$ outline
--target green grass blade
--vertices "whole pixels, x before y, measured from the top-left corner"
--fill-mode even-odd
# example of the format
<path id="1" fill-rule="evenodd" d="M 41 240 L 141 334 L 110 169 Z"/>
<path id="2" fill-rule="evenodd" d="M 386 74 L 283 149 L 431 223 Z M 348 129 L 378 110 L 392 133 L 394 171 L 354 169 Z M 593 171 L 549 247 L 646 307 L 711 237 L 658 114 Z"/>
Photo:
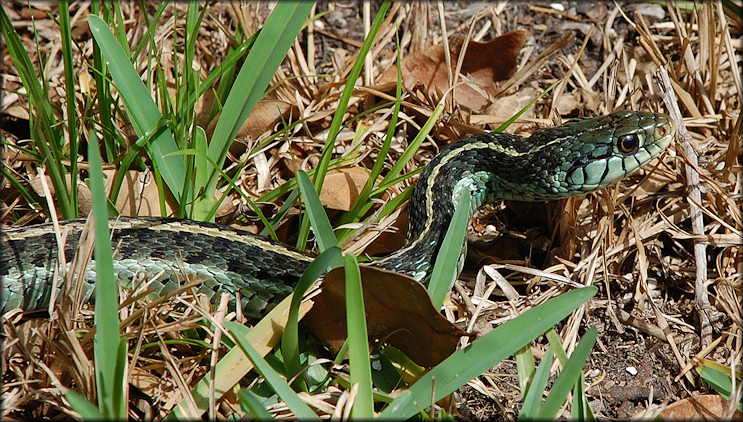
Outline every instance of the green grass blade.
<path id="1" fill-rule="evenodd" d="M 306 210 L 309 220 L 312 224 L 317 240 L 319 250 L 323 251 L 338 245 L 330 223 L 309 177 L 305 172 L 300 170 L 297 175 L 299 189 L 305 203 Z"/>
<path id="2" fill-rule="evenodd" d="M 291 388 L 286 381 L 278 374 L 273 369 L 253 347 L 245 338 L 249 331 L 245 326 L 231 321 L 224 323 L 225 328 L 232 334 L 239 346 L 245 354 L 252 362 L 256 369 L 277 394 L 286 404 L 298 420 L 319 420 L 319 418 L 311 409 Z"/>
<path id="3" fill-rule="evenodd" d="M 349 362 L 352 385 L 358 385 L 357 395 L 351 411 L 351 417 L 356 419 L 367 420 L 371 419 L 374 414 L 372 387 L 371 367 L 369 351 L 367 330 L 360 270 L 355 256 L 348 253 L 345 257 L 345 282 L 347 326 L 347 332 L 349 348 Z"/>
<path id="4" fill-rule="evenodd" d="M 92 137 L 88 145 L 89 181 L 92 197 L 93 228 L 95 235 L 94 251 L 96 272 L 95 307 L 95 325 L 97 329 L 94 338 L 94 348 L 96 383 L 100 411 L 109 418 L 122 419 L 126 417 L 126 391 L 124 387 L 123 369 L 126 363 L 126 343 L 122 343 L 119 333 L 118 304 L 118 287 L 113 268 L 113 252 L 111 244 L 103 172 L 97 137 Z"/>
<path id="5" fill-rule="evenodd" d="M 466 250 L 466 232 L 470 217 L 470 209 L 471 195 L 470 191 L 464 191 L 456 201 L 456 209 L 438 253 L 432 272 L 428 288 L 434 305 L 437 309 L 441 307 L 448 292 L 451 288 L 464 262 L 462 252 Z"/>
<path id="6" fill-rule="evenodd" d="M 542 419 L 554 419 L 576 382 L 580 377 L 584 366 L 592 350 L 597 338 L 597 331 L 596 327 L 591 327 L 584 335 L 565 365 L 562 371 L 552 386 L 550 392 L 541 408 L 537 418 Z"/>
<path id="7" fill-rule="evenodd" d="M 151 135 L 156 128 L 161 127 L 150 143 L 151 153 L 151 158 L 155 161 L 162 178 L 180 204 L 186 172 L 185 165 L 181 157 L 164 157 L 168 154 L 178 150 L 171 132 L 166 126 L 159 126 L 162 116 L 150 94 L 132 65 L 127 55 L 102 19 L 94 15 L 89 15 L 88 20 L 91 31 L 105 59 L 109 64 L 108 69 L 123 101 L 133 127 L 140 138 L 145 138 Z"/>
<path id="8" fill-rule="evenodd" d="M 28 203 L 40 208 L 43 201 L 38 195 L 35 191 L 27 189 L 14 175 L 7 171 L 7 166 L 0 166 L 0 176 L 10 183 L 13 187 Z"/>
<path id="9" fill-rule="evenodd" d="M 328 131 L 328 136 L 323 149 L 320 160 L 317 166 L 314 176 L 314 189 L 319 193 L 323 185 L 325 176 L 330 165 L 332 152 L 335 147 L 335 140 L 340 131 L 347 108 L 349 102 L 363 66 L 367 55 L 378 31 L 382 24 L 390 4 L 389 0 L 386 0 L 381 4 L 362 46 L 359 50 L 355 63 L 347 79 L 344 89 L 338 102 L 334 116 Z M 297 246 L 300 250 L 304 248 L 309 232 L 309 222 L 303 218 L 300 223 Z"/>
<path id="10" fill-rule="evenodd" d="M 705 358 L 697 367 L 700 376 L 719 394 L 726 400 L 730 400 L 733 390 L 733 386 L 730 368 Z M 740 371 L 735 371 L 736 381 L 736 385 L 739 386 L 743 378 Z M 743 397 L 738 397 L 737 408 L 743 413 Z"/>
<path id="11" fill-rule="evenodd" d="M 193 141 L 194 149 L 202 153 L 194 155 L 192 160 L 195 174 L 194 179 L 194 192 L 203 192 L 208 182 L 209 172 L 213 168 L 208 159 L 208 143 L 206 134 L 203 128 L 197 125 L 193 131 Z M 200 195 L 195 201 L 193 209 L 193 214 L 195 219 L 201 221 L 214 221 L 212 210 L 215 206 L 214 196 Z"/>
<path id="12" fill-rule="evenodd" d="M 516 362 L 519 385 L 520 391 L 524 392 L 532 381 L 535 374 L 535 363 L 533 354 L 530 346 L 526 346 L 516 353 L 514 357 Z"/>
<path id="13" fill-rule="evenodd" d="M 99 122 L 100 126 L 106 153 L 106 161 L 110 163 L 115 162 L 115 158 L 119 155 L 118 146 L 118 134 L 114 126 L 114 121 L 111 112 L 114 101 L 111 95 L 111 88 L 110 81 L 106 76 L 108 73 L 108 67 L 103 57 L 102 57 L 100 48 L 97 43 L 93 43 L 93 61 L 91 69 L 93 73 L 95 84 L 96 99 L 98 104 Z M 91 5 L 91 14 L 99 14 L 101 4 L 94 1 Z M 113 191 L 117 190 L 118 186 L 114 183 Z M 111 196 L 115 200 L 116 196 Z"/>
<path id="14" fill-rule="evenodd" d="M 238 390 L 238 397 L 242 405 L 248 409 L 254 421 L 255 420 L 268 420 L 273 419 L 271 414 L 266 409 L 259 396 L 249 390 L 243 389 Z"/>
<path id="15" fill-rule="evenodd" d="M 521 109 L 515 114 L 494 130 L 492 131 L 498 133 L 502 132 L 506 129 L 516 120 L 530 108 L 534 106 L 539 99 L 540 99 L 550 91 L 563 80 L 559 80 L 551 85 L 546 89 L 537 97 L 532 101 Z"/>
<path id="16" fill-rule="evenodd" d="M 164 419 L 168 420 L 181 420 L 198 418 L 208 410 L 211 394 L 218 400 L 233 389 L 247 373 L 255 368 L 250 360 L 239 347 L 232 347 L 219 361 L 214 369 L 214 376 L 208 375 L 199 380 L 190 392 L 194 402 L 189 403 L 187 398 L 182 399 Z M 283 300 L 251 329 L 246 339 L 261 355 L 266 355 L 279 343 L 282 329 L 287 325 L 288 316 L 285 311 L 291 303 L 293 295 Z M 193 414 L 191 404 L 195 407 Z"/>
<path id="17" fill-rule="evenodd" d="M 401 395 L 382 412 L 380 417 L 386 419 L 406 419 L 418 413 L 420 409 L 430 406 L 431 400 L 439 400 L 514 353 L 568 315 L 597 293 L 597 287 L 591 286 L 568 292 L 539 305 L 495 329 L 454 354 L 428 372 L 411 386 L 408 394 Z"/>
<path id="18" fill-rule="evenodd" d="M 278 227 L 294 204 L 299 197 L 299 190 L 291 190 L 286 199 L 271 221 L 267 223 L 264 223 L 264 228 L 259 234 L 265 237 L 269 236 L 273 239 L 276 240 L 275 228 Z"/>
<path id="19" fill-rule="evenodd" d="M 595 421 L 596 419 L 590 407 L 586 393 L 585 378 L 584 374 L 581 373 L 575 383 L 573 390 L 573 397 L 571 409 L 571 417 L 573 420 L 590 421 Z"/>
<path id="20" fill-rule="evenodd" d="M 399 367 L 395 367 L 395 363 L 391 360 L 386 352 L 388 348 L 395 349 L 391 346 L 385 346 L 384 351 L 374 348 L 370 357 L 372 368 L 372 376 L 373 384 L 376 389 L 375 394 L 375 400 L 379 400 L 380 395 L 384 395 L 384 402 L 390 403 L 395 398 L 388 395 L 396 389 L 403 388 L 407 385 L 403 378 L 402 371 L 407 371 L 412 367 L 405 364 L 410 365 L 411 361 L 405 356 L 405 363 Z"/>
<path id="21" fill-rule="evenodd" d="M 139 57 L 143 49 L 149 44 L 150 49 L 155 49 L 157 48 L 153 41 L 153 37 L 160 23 L 160 19 L 170 2 L 160 2 L 157 9 L 151 18 L 148 14 L 143 14 L 142 16 L 147 26 L 147 30 L 135 49 L 132 57 L 135 58 Z"/>
<path id="22" fill-rule="evenodd" d="M 254 44 L 227 98 L 221 115 L 216 125 L 209 147 L 209 158 L 222 167 L 230 146 L 241 126 L 264 93 L 272 78 L 304 24 L 314 4 L 313 2 L 295 1 L 280 1 L 276 6 L 258 35 Z M 206 197 L 214 194 L 217 183 L 217 170 L 213 169 L 208 187 L 205 192 Z"/>
<path id="23" fill-rule="evenodd" d="M 307 289 L 318 279 L 330 269 L 332 263 L 343 259 L 340 248 L 338 246 L 329 248 L 316 257 L 314 261 L 310 264 L 300 278 L 294 290 L 287 323 L 281 342 L 281 348 L 284 358 L 289 378 L 293 377 L 301 371 L 299 353 L 299 331 L 298 327 L 299 315 L 299 306 Z"/>
<path id="24" fill-rule="evenodd" d="M 71 407 L 82 416 L 83 420 L 103 420 L 104 416 L 95 405 L 94 405 L 74 390 L 68 389 L 64 394 L 66 399 L 70 402 Z"/>
<path id="25" fill-rule="evenodd" d="M 443 104 L 439 103 L 434 109 L 431 116 L 429 118 L 405 151 L 390 171 L 384 178 L 383 183 L 389 182 L 389 181 L 398 177 L 404 168 L 417 151 L 424 140 L 438 120 L 444 109 Z"/>
<path id="26" fill-rule="evenodd" d="M 196 99 L 204 95 L 207 90 L 214 89 L 213 86 L 221 77 L 221 81 L 215 92 L 215 100 L 207 120 L 209 123 L 220 112 L 221 106 L 226 99 L 229 93 L 229 89 L 232 85 L 237 62 L 247 54 L 257 37 L 257 33 L 235 48 L 230 48 L 225 58 L 201 83 L 198 92 L 192 94 L 191 103 L 196 103 Z"/>
<path id="27" fill-rule="evenodd" d="M 273 202 L 297 188 L 296 177 L 293 178 L 288 180 L 284 183 L 259 197 L 257 202 Z M 353 159 L 349 160 L 347 157 L 343 156 L 331 160 L 331 168 L 335 166 L 341 167 L 343 166 L 353 164 Z M 310 176 L 316 175 L 316 169 L 309 169 L 306 173 Z M 377 194 L 377 190 L 371 194 L 373 194 Z M 381 184 L 379 190 L 381 190 Z"/>
<path id="28" fill-rule="evenodd" d="M 549 329 L 545 334 L 545 336 L 549 342 L 558 360 L 563 367 L 567 363 L 568 359 L 567 353 L 564 349 L 560 338 L 558 334 L 555 329 Z"/>
<path id="29" fill-rule="evenodd" d="M 253 200 L 236 185 L 234 179 L 229 176 L 224 170 L 219 169 L 221 177 L 225 179 L 230 187 L 243 197 L 253 209 L 266 227 L 270 226 L 269 222 L 261 212 Z M 203 149 L 187 149 L 174 152 L 173 155 L 193 155 L 197 157 L 196 159 L 208 163 L 211 168 L 215 168 L 216 163 L 212 162 L 208 157 L 207 152 Z M 223 194 L 220 200 L 211 210 L 209 214 L 207 214 L 205 221 L 212 221 L 221 200 L 222 199 L 226 198 L 226 194 Z M 272 239 L 276 240 L 277 238 L 273 230 L 268 230 L 268 234 Z M 200 137 L 201 136 L 198 132 L 203 130 L 197 126 L 195 132 L 195 136 Z M 203 173 L 197 172 L 197 178 L 203 175 Z M 262 237 L 265 234 L 261 233 Z"/>
<path id="30" fill-rule="evenodd" d="M 131 51 L 128 43 L 126 26 L 124 24 L 125 20 L 121 8 L 120 4 L 116 2 L 111 2 L 112 15 L 116 17 L 108 21 L 110 23 L 114 23 L 113 28 L 116 39 L 123 50 L 127 52 L 128 55 L 131 55 Z"/>
<path id="31" fill-rule="evenodd" d="M 78 151 L 79 123 L 78 113 L 76 109 L 76 93 L 75 82 L 77 78 L 75 74 L 75 69 L 73 65 L 73 54 L 71 29 L 70 25 L 69 2 L 65 0 L 58 3 L 58 9 L 62 46 L 61 48 L 64 66 L 64 73 L 65 93 L 67 113 L 67 128 L 69 143 L 70 157 L 78 157 Z M 70 200 L 72 204 L 77 204 L 77 183 L 71 183 Z M 71 162 L 70 173 L 77 176 L 77 160 L 72 158 Z"/>
<path id="32" fill-rule="evenodd" d="M 541 408 L 541 399 L 545 389 L 550 373 L 550 368 L 554 359 L 554 355 L 552 351 L 548 350 L 546 354 L 538 366 L 535 373 L 534 377 L 525 390 L 522 390 L 523 400 L 523 404 L 522 409 L 518 416 L 519 420 L 526 420 L 535 418 Z"/>
<path id="33" fill-rule="evenodd" d="M 205 131 L 195 125 L 196 116 L 195 103 L 190 103 L 192 97 L 188 93 L 198 92 L 200 81 L 200 72 L 193 70 L 196 42 L 198 38 L 200 26 L 208 7 L 192 1 L 187 8 L 184 36 L 185 47 L 183 60 L 180 66 L 174 66 L 176 86 L 175 106 L 172 117 L 176 142 L 180 149 L 195 148 L 206 152 L 208 148 Z M 215 221 L 208 218 L 211 209 L 214 205 L 214 195 L 205 195 L 205 184 L 212 169 L 208 164 L 207 160 L 200 160 L 198 156 L 187 156 L 185 160 L 186 166 L 186 175 L 182 197 L 193 198 L 191 207 L 179 210 L 179 216 L 185 216 L 201 221 Z M 161 78 L 161 97 L 164 101 L 170 99 L 165 78 Z M 158 72 L 159 76 L 164 72 Z"/>
<path id="34" fill-rule="evenodd" d="M 397 74 L 396 99 L 390 119 L 387 133 L 381 148 L 370 173 L 369 178 L 359 194 L 350 210 L 343 215 L 339 221 L 338 225 L 344 225 L 361 219 L 373 205 L 369 200 L 370 196 L 378 178 L 381 174 L 396 128 L 402 101 L 402 88 L 401 63 L 402 57 L 399 42 L 399 38 L 396 32 L 397 58 Z M 338 240 L 344 242 L 353 231 L 347 229 L 338 234 Z"/>
<path id="35" fill-rule="evenodd" d="M 316 191 L 319 192 L 330 162 L 331 153 L 335 146 L 335 139 L 340 132 L 346 110 L 355 86 L 365 62 L 365 59 L 372 45 L 376 35 L 384 20 L 386 13 L 391 3 L 387 0 L 381 4 L 362 46 L 359 50 L 355 63 L 349 75 L 338 103 L 334 117 L 328 130 L 328 134 L 327 141 L 323 149 L 322 155 L 317 167 L 317 171 L 314 183 Z"/>
<path id="36" fill-rule="evenodd" d="M 64 218 L 77 218 L 77 205 L 71 201 L 70 192 L 66 179 L 67 170 L 63 164 L 64 158 L 62 149 L 64 142 L 63 135 L 57 124 L 57 119 L 53 112 L 51 102 L 40 82 L 45 77 L 37 75 L 26 50 L 3 7 L 0 7 L 0 26 L 7 50 L 27 92 L 33 121 L 31 127 L 32 135 L 46 165 L 45 167 L 54 187 L 56 202 Z"/>

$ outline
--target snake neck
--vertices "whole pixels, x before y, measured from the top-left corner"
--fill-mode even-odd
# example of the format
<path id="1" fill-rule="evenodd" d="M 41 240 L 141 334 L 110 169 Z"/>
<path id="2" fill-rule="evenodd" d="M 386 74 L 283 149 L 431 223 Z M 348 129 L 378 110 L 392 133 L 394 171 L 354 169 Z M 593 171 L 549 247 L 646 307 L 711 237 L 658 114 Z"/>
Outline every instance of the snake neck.
<path id="1" fill-rule="evenodd" d="M 430 274 L 461 195 L 466 192 L 470 194 L 468 219 L 484 204 L 507 198 L 508 185 L 519 185 L 529 182 L 530 162 L 524 158 L 534 146 L 526 139 L 515 135 L 492 133 L 473 136 L 449 146 L 445 151 L 438 155 L 426 166 L 414 188 L 409 207 L 408 229 L 404 246 L 390 255 L 375 262 L 376 266 L 407 274 L 426 284 L 430 278 Z M 466 252 L 466 240 L 461 247 L 459 257 L 460 271 Z"/>

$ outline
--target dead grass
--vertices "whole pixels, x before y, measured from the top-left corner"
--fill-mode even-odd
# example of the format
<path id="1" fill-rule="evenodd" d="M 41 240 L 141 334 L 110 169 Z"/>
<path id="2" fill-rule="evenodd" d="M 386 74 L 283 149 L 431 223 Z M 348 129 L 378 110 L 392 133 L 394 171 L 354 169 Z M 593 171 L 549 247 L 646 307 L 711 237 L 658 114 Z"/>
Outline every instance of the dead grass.
<path id="1" fill-rule="evenodd" d="M 668 111 L 678 123 L 678 139 L 651 168 L 599 193 L 543 205 L 510 203 L 479 214 L 472 224 L 470 260 L 497 264 L 483 269 L 470 261 L 444 310 L 448 319 L 482 332 L 576 285 L 598 285 L 600 294 L 558 328 L 569 353 L 589 325 L 599 326 L 600 339 L 587 367 L 593 411 L 609 417 L 652 416 L 670 402 L 711 390 L 693 369 L 693 363 L 706 358 L 739 370 L 742 353 L 741 275 L 743 271 L 741 197 L 741 21 L 725 13 L 720 2 L 703 2 L 695 12 L 663 7 L 660 19 L 632 12 L 651 5 L 601 3 L 562 12 L 528 3 L 486 4 L 395 3 L 372 51 L 367 72 L 351 100 L 347 120 L 386 100 L 390 92 L 373 81 L 395 63 L 395 31 L 400 27 L 403 54 L 424 50 L 442 40 L 440 21 L 445 20 L 448 33 L 486 39 L 515 28 L 526 28 L 531 36 L 521 54 L 518 72 L 502 84 L 492 107 L 476 112 L 462 111 L 453 101 L 408 170 L 419 167 L 448 142 L 485 127 L 494 128 L 553 83 L 557 88 L 516 121 L 509 131 L 525 132 L 575 116 L 604 114 L 621 108 Z M 286 105 L 281 116 L 274 116 L 232 149 L 231 166 L 246 159 L 249 163 L 237 177 L 238 185 L 256 199 L 318 161 L 333 113 L 363 34 L 362 5 L 324 3 L 316 9 L 332 11 L 310 25 L 277 74 L 269 100 Z M 16 313 L 3 316 L 3 419 L 75 416 L 62 394 L 67 387 L 93 398 L 91 315 L 84 312 L 73 322 L 58 307 L 53 319 L 19 323 Z M 155 307 L 137 302 L 121 309 L 122 319 L 141 308 L 141 317 L 122 325 L 122 334 L 131 339 L 130 375 L 133 417 L 161 417 L 207 373 L 212 355 L 205 349 L 166 341 L 183 338 L 188 329 L 199 329 L 212 344 L 214 332 L 199 326 L 199 314 L 168 301 Z M 55 13 L 53 3 L 4 4 L 29 51 L 38 49 L 37 62 L 51 82 L 49 94 L 64 111 L 64 91 L 56 25 L 45 13 Z M 268 13 L 268 4 L 233 5 L 217 2 L 209 7 L 194 63 L 206 74 L 223 58 L 237 24 L 250 35 Z M 507 361 L 470 383 L 460 397 L 463 418 L 515 417 L 520 401 L 513 364 Z M 27 99 L 15 93 L 20 86 L 11 61 L 3 54 L 3 166 L 28 182 L 38 177 L 37 162 L 17 156 L 18 147 L 30 145 L 23 128 L 29 116 Z M 443 94 L 419 86 L 405 99 L 387 165 L 390 169 Z M 358 161 L 371 167 L 387 128 L 390 105 L 363 116 L 340 133 L 335 152 L 339 155 L 353 148 L 354 134 L 363 124 L 372 128 L 360 139 Z M 28 224 L 44 213 L 24 201 L 10 185 L 3 184 L 3 224 Z M 156 38 L 166 61 L 179 49 L 172 37 L 175 12 L 182 15 L 187 4 L 170 4 Z M 333 389 L 306 399 L 324 415 L 342 412 L 348 392 Z M 82 55 L 89 56 L 92 42 L 86 25 L 87 6 L 75 3 L 73 29 Z M 250 147 L 270 135 L 279 119 L 304 120 L 261 152 Z M 133 45 L 143 34 L 138 3 L 121 5 L 131 23 L 127 37 Z M 227 222 L 247 207 L 236 196 L 218 217 Z M 216 410 L 224 415 L 237 408 L 235 396 L 229 393 Z M 79 66 L 78 98 L 86 98 L 86 66 Z M 278 418 L 291 416 L 281 404 L 269 410 Z M 641 373 L 633 378 L 624 369 L 635 365 Z M 96 118 L 80 101 L 80 114 Z M 533 350 L 538 356 L 544 345 L 536 344 Z"/>

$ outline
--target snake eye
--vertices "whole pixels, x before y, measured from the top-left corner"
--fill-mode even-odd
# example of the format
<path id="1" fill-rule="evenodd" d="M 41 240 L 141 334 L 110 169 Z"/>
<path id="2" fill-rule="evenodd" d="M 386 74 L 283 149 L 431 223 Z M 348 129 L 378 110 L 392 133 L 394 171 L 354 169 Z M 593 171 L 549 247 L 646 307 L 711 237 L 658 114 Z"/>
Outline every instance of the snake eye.
<path id="1" fill-rule="evenodd" d="M 628 134 L 620 137 L 617 142 L 617 146 L 620 151 L 625 154 L 633 154 L 638 151 L 639 147 L 639 137 L 635 134 Z"/>

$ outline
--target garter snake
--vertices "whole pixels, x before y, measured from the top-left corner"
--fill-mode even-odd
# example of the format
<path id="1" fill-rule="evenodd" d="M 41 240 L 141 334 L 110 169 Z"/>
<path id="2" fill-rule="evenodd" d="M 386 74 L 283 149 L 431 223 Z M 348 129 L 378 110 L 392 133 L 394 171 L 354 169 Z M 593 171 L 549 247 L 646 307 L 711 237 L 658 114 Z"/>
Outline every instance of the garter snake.
<path id="1" fill-rule="evenodd" d="M 572 120 L 560 126 L 538 130 L 527 138 L 505 133 L 490 133 L 471 136 L 450 145 L 433 158 L 423 171 L 413 190 L 409 208 L 409 226 L 404 247 L 386 257 L 375 261 L 372 265 L 410 275 L 426 283 L 454 210 L 455 199 L 466 189 L 471 193 L 470 216 L 484 203 L 500 200 L 538 201 L 569 197 L 600 189 L 629 175 L 657 156 L 670 144 L 674 131 L 673 123 L 666 115 L 629 111 L 620 111 L 605 116 Z M 290 292 L 313 257 L 288 246 L 235 229 L 212 224 L 179 219 L 122 217 L 110 220 L 116 278 L 126 288 L 134 288 L 138 274 L 151 282 L 150 289 L 160 296 L 182 285 L 184 273 L 202 282 L 197 289 L 215 300 L 223 290 L 239 297 L 244 314 L 259 317 Z M 2 252 L 0 256 L 0 274 L 3 278 L 1 304 L 2 312 L 19 307 L 27 311 L 42 310 L 48 307 L 57 266 L 57 242 L 51 223 L 8 230 L 2 234 Z M 65 260 L 71 263 L 84 223 L 83 219 L 61 222 L 62 232 L 66 235 Z M 93 297 L 95 266 L 91 261 L 85 274 L 83 299 L 87 301 Z"/>

